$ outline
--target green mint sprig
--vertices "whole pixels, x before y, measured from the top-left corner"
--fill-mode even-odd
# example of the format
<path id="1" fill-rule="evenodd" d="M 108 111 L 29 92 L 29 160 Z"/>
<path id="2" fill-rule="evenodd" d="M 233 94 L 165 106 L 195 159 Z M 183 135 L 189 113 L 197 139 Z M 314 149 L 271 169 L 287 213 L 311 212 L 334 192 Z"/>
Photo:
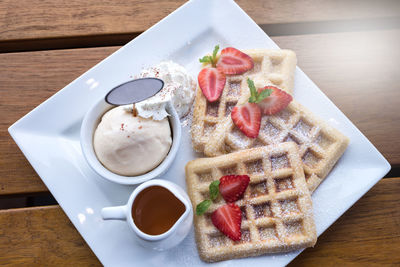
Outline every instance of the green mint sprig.
<path id="1" fill-rule="evenodd" d="M 249 102 L 252 103 L 258 103 L 265 99 L 267 97 L 271 95 L 272 91 L 271 89 L 266 89 L 260 92 L 258 92 L 252 80 L 248 78 L 247 80 L 248 86 L 250 90 L 251 96 L 250 95 Z"/>
<path id="2" fill-rule="evenodd" d="M 209 186 L 209 192 L 211 200 L 213 200 L 213 201 L 218 197 L 219 191 L 219 187 L 220 181 L 218 180 L 216 180 L 212 182 Z"/>
<path id="3" fill-rule="evenodd" d="M 199 203 L 196 207 L 196 213 L 197 215 L 201 215 L 205 213 L 207 211 L 210 206 L 212 202 L 212 200 L 214 200 L 218 197 L 219 193 L 219 187 L 220 181 L 218 180 L 216 180 L 209 184 L 209 193 L 211 200 L 209 199 L 207 199 Z"/>
<path id="4" fill-rule="evenodd" d="M 216 45 L 214 48 L 212 55 L 212 56 L 207 55 L 202 58 L 199 59 L 199 62 L 202 63 L 209 63 L 214 67 L 216 66 L 217 60 L 217 54 L 219 49 L 219 45 Z"/>
<path id="5" fill-rule="evenodd" d="M 207 199 L 203 201 L 197 205 L 196 209 L 196 213 L 197 215 L 201 215 L 204 214 L 204 213 L 210 206 L 212 202 L 210 201 L 212 200 Z"/>

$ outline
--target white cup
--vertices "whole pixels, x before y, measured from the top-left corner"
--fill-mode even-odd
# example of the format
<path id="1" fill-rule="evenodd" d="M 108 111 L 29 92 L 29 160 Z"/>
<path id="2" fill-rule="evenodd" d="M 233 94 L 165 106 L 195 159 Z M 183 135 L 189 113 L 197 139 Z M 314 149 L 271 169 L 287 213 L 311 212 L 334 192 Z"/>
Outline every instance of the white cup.
<path id="1" fill-rule="evenodd" d="M 112 172 L 103 166 L 96 156 L 93 146 L 93 139 L 94 133 L 103 115 L 114 106 L 108 104 L 103 98 L 91 107 L 85 115 L 81 126 L 80 141 L 83 154 L 90 167 L 98 174 L 106 179 L 116 183 L 129 185 L 138 184 L 151 179 L 158 177 L 167 171 L 176 156 L 181 140 L 181 128 L 179 116 L 170 101 L 166 106 L 166 110 L 170 116 L 168 118 L 171 126 L 172 134 L 172 144 L 169 152 L 161 164 L 149 172 L 136 176 L 123 176 Z"/>
<path id="2" fill-rule="evenodd" d="M 187 235 L 191 228 L 193 220 L 193 210 L 188 196 L 182 188 L 175 184 L 166 180 L 154 179 L 139 185 L 132 193 L 126 205 L 113 207 L 106 207 L 101 210 L 101 215 L 104 220 L 123 220 L 127 221 L 130 227 L 134 232 L 139 243 L 145 247 L 161 251 L 161 250 L 165 250 L 173 247 L 180 243 Z M 160 186 L 171 192 L 176 198 L 182 202 L 185 207 L 185 211 L 181 216 L 169 230 L 159 235 L 149 235 L 140 230 L 135 224 L 132 214 L 132 206 L 136 197 L 141 191 L 151 186 Z"/>

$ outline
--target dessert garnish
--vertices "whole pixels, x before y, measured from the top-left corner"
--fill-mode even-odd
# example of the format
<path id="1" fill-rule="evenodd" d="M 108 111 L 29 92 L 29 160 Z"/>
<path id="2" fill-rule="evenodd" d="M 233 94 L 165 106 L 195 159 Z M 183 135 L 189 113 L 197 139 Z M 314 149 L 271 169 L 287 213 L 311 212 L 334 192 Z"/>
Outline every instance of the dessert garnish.
<path id="1" fill-rule="evenodd" d="M 219 49 L 219 45 L 216 45 L 211 56 L 207 55 L 200 59 L 199 58 L 200 63 L 211 64 L 211 67 L 203 68 L 200 72 L 198 76 L 198 80 L 199 86 L 207 100 L 211 102 L 218 100 L 222 92 L 226 82 L 225 74 L 216 68 L 217 58 L 217 54 Z"/>
<path id="2" fill-rule="evenodd" d="M 229 202 L 234 202 L 242 197 L 250 181 L 250 177 L 247 175 L 227 175 L 220 178 L 219 189 L 219 191 L 226 202 L 231 203 Z"/>
<path id="3" fill-rule="evenodd" d="M 280 89 L 274 86 L 267 86 L 263 88 L 258 90 L 259 92 L 263 92 L 267 90 L 271 90 L 269 96 L 262 100 L 263 101 L 258 102 L 259 107 L 260 107 L 263 114 L 268 115 L 272 115 L 278 113 L 287 107 L 292 100 L 293 99 L 291 95 Z"/>
<path id="4" fill-rule="evenodd" d="M 210 199 L 207 199 L 203 201 L 196 206 L 196 213 L 197 215 L 201 215 L 204 214 L 205 210 L 206 212 L 210 206 L 212 202 Z"/>
<path id="5" fill-rule="evenodd" d="M 257 104 L 253 103 L 247 103 L 243 105 L 236 106 L 232 109 L 231 116 L 232 120 L 237 127 L 241 130 L 241 132 L 250 138 L 256 138 L 259 133 L 261 122 L 261 112 L 260 108 Z"/>
<path id="6" fill-rule="evenodd" d="M 213 200 L 214 200 L 218 197 L 219 193 L 219 188 L 220 180 L 216 180 L 209 184 L 209 193 L 211 200 L 210 199 L 207 199 L 198 204 L 196 208 L 196 214 L 198 215 L 202 215 L 208 209 L 212 202 L 210 201 Z"/>
<path id="7" fill-rule="evenodd" d="M 200 63 L 212 65 L 202 69 L 199 74 L 198 77 L 199 86 L 207 100 L 211 102 L 218 100 L 224 88 L 226 81 L 226 75 L 241 74 L 253 68 L 255 66 L 252 58 L 246 54 L 235 48 L 229 47 L 222 50 L 219 59 L 217 55 L 219 49 L 219 45 L 215 45 L 212 55 L 207 55 L 199 59 Z"/>
<path id="8" fill-rule="evenodd" d="M 252 80 L 248 78 L 247 81 L 250 92 L 250 96 L 248 102 L 243 105 L 235 106 L 230 114 L 233 122 L 241 131 L 245 135 L 250 138 L 256 138 L 259 133 L 261 121 L 261 114 L 270 115 L 276 114 L 288 106 L 288 105 L 292 100 L 292 96 L 274 86 L 267 86 L 257 90 Z"/>
<path id="9" fill-rule="evenodd" d="M 247 71 L 251 70 L 254 66 L 254 62 L 252 58 L 248 55 L 235 48 L 231 47 L 227 47 L 221 51 L 220 57 L 217 63 L 217 68 L 222 72 L 229 75 L 236 74 L 242 74 Z"/>
<path id="10" fill-rule="evenodd" d="M 203 68 L 200 72 L 198 76 L 198 80 L 199 86 L 205 96 L 209 102 L 213 102 L 219 99 L 220 96 L 222 92 L 226 82 L 226 78 L 224 74 L 216 68 L 208 67 L 207 68 Z"/>
<path id="11" fill-rule="evenodd" d="M 209 193 L 211 200 L 215 201 L 217 197 L 218 197 L 220 189 L 220 180 L 217 180 L 210 183 L 209 189 Z"/>
<path id="12" fill-rule="evenodd" d="M 216 67 L 217 61 L 218 60 L 217 55 L 219 49 L 219 45 L 216 45 L 214 48 L 213 52 L 211 56 L 209 55 L 204 56 L 204 57 L 199 59 L 199 62 L 202 63 L 208 64 L 208 63 L 212 65 L 212 67 Z"/>
<path id="13" fill-rule="evenodd" d="M 177 112 L 180 118 L 185 117 L 189 112 L 193 102 L 195 93 L 196 84 L 194 80 L 184 67 L 173 61 L 163 61 L 152 67 L 143 69 L 138 77 L 155 77 L 164 81 L 164 86 L 162 90 L 154 96 L 136 104 L 136 108 L 140 116 L 146 118 L 152 118 L 155 120 L 160 120 L 168 116 L 168 112 L 166 110 L 167 103 L 170 102 Z"/>
<path id="14" fill-rule="evenodd" d="M 212 213 L 211 218 L 212 222 L 216 228 L 220 230 L 224 234 L 234 241 L 239 241 L 241 238 L 241 222 L 242 216 L 240 208 L 236 204 L 230 203 L 220 207 Z"/>
<path id="15" fill-rule="evenodd" d="M 248 86 L 250 91 L 250 96 L 248 102 L 251 103 L 259 103 L 269 96 L 271 95 L 272 91 L 271 89 L 266 87 L 262 89 L 258 90 L 256 88 L 254 84 L 253 80 L 252 80 L 248 78 L 247 81 Z"/>
<path id="16" fill-rule="evenodd" d="M 229 203 L 219 208 L 212 213 L 211 218 L 213 223 L 217 229 L 233 240 L 240 240 L 241 236 L 240 228 L 241 222 L 241 213 L 240 209 L 234 202 L 242 197 L 249 183 L 250 179 L 248 175 L 226 175 L 212 182 L 209 187 L 209 193 L 211 200 L 207 199 L 198 204 L 196 208 L 196 214 L 201 215 L 205 213 L 210 206 L 213 200 L 217 198 L 220 192 L 225 201 Z"/>

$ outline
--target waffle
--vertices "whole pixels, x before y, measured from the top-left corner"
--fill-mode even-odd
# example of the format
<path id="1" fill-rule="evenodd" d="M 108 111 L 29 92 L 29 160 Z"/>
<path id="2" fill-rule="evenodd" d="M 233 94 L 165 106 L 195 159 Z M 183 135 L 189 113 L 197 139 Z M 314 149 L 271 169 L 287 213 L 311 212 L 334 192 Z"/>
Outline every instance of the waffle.
<path id="1" fill-rule="evenodd" d="M 250 148 L 272 144 L 276 144 L 289 141 L 293 141 L 299 145 L 299 152 L 303 162 L 303 167 L 308 187 L 312 193 L 327 175 L 344 152 L 349 142 L 348 138 L 332 127 L 317 117 L 299 103 L 293 100 L 286 109 L 277 114 L 271 116 L 263 115 L 261 120 L 261 124 L 259 136 L 253 139 L 246 136 L 235 126 L 230 116 L 225 119 L 214 132 L 213 137 L 205 147 L 204 153 L 208 156 L 214 156 Z M 248 99 L 248 96 L 244 96 L 243 99 Z"/>
<path id="2" fill-rule="evenodd" d="M 226 84 L 219 100 L 211 103 L 204 96 L 200 88 L 198 88 L 195 100 L 195 104 L 191 129 L 193 148 L 199 152 L 203 152 L 205 144 L 208 143 L 209 138 L 213 133 L 218 124 L 225 118 L 230 115 L 232 109 L 238 101 L 244 90 L 248 92 L 247 81 L 247 77 L 251 78 L 255 83 L 256 86 L 263 87 L 267 85 L 274 85 L 291 94 L 294 82 L 294 72 L 297 60 L 294 52 L 289 50 L 276 50 L 260 49 L 258 50 L 245 50 L 244 52 L 253 58 L 255 67 L 251 70 L 241 75 L 227 75 Z"/>
<path id="3" fill-rule="evenodd" d="M 224 235 L 212 224 L 211 213 L 226 202 L 220 196 L 212 204 L 204 215 L 194 217 L 196 242 L 201 259 L 208 262 L 260 255 L 267 253 L 284 252 L 312 246 L 316 243 L 316 232 L 313 218 L 312 203 L 309 191 L 306 184 L 302 167 L 302 163 L 298 153 L 298 147 L 292 142 L 250 149 L 213 158 L 202 158 L 191 161 L 186 166 L 186 182 L 190 198 L 194 207 L 208 197 L 208 187 L 211 181 L 219 179 L 222 175 L 233 174 L 246 174 L 250 176 L 250 183 L 244 194 L 243 198 L 236 202 L 242 212 L 241 241 L 233 241 Z"/>

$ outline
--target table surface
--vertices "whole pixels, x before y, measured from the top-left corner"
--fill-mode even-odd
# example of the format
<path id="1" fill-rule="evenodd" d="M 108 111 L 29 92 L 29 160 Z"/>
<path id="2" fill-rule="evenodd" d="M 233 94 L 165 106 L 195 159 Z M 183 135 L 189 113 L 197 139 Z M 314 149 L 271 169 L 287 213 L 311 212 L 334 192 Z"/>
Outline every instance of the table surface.
<path id="1" fill-rule="evenodd" d="M 373 188 L 322 235 L 314 248 L 309 248 L 293 261 L 292 265 L 400 265 L 400 252 L 400 170 L 400 1 L 392 0 L 375 1 L 371 0 L 324 1 L 314 0 L 287 1 L 259 0 L 238 0 L 237 2 L 281 48 L 293 49 L 297 54 L 299 66 L 369 139 L 392 165 L 392 171 Z M 0 7 L 0 204 L 26 197 L 51 195 L 46 187 L 8 134 L 7 129 L 13 123 L 94 65 L 167 15 L 185 2 L 180 0 L 159 1 L 123 0 L 108 1 L 94 0 L 18 0 L 2 0 Z M 22 203 L 18 208 L 0 209 L 0 265 L 101 265 L 58 205 L 25 207 Z"/>

